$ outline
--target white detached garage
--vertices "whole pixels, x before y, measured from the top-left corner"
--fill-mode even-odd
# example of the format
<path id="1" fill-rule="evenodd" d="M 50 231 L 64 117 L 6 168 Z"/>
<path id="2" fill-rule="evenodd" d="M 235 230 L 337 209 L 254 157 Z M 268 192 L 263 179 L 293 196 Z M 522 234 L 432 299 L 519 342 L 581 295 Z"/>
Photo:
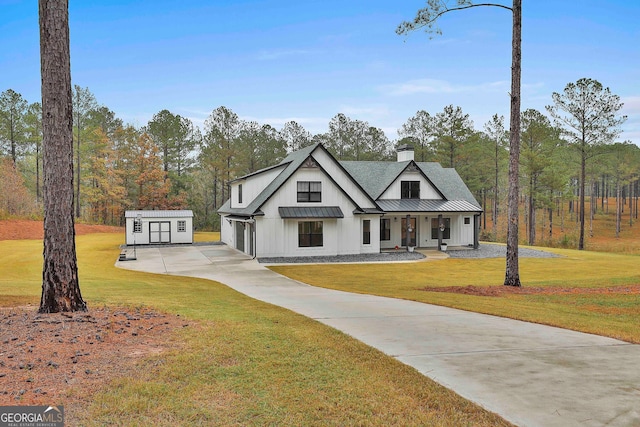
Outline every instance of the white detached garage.
<path id="1" fill-rule="evenodd" d="M 133 210 L 125 212 L 126 245 L 165 244 L 189 244 L 193 243 L 193 212 L 190 210 Z"/>

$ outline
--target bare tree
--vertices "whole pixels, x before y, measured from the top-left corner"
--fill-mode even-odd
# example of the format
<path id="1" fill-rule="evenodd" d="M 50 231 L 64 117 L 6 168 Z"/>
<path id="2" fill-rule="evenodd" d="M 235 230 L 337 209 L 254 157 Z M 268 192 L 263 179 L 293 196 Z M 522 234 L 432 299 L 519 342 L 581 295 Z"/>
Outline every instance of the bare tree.
<path id="1" fill-rule="evenodd" d="M 72 111 L 68 11 L 68 0 L 39 0 L 39 12 L 42 88 L 44 200 L 44 257 L 42 294 L 39 312 L 43 313 L 67 311 L 86 311 L 86 305 L 81 296 L 79 285 L 75 244 L 73 197 L 73 156 Z"/>
<path id="2" fill-rule="evenodd" d="M 510 146 L 509 169 L 508 215 L 506 269 L 504 286 L 521 286 L 519 275 L 518 244 L 518 234 L 519 212 L 518 206 L 519 194 L 519 163 L 520 141 L 521 61 L 521 33 L 522 23 L 521 10 L 522 0 L 513 0 L 512 7 L 496 3 L 479 3 L 475 4 L 469 0 L 456 0 L 455 6 L 449 7 L 447 0 L 427 0 L 427 6 L 418 11 L 413 21 L 406 21 L 400 24 L 396 30 L 397 34 L 406 34 L 418 28 L 424 28 L 427 33 L 436 34 L 441 34 L 441 30 L 437 27 L 436 22 L 440 17 L 449 12 L 484 6 L 498 7 L 511 11 L 513 16 L 512 35 L 512 65 L 510 103 Z"/>

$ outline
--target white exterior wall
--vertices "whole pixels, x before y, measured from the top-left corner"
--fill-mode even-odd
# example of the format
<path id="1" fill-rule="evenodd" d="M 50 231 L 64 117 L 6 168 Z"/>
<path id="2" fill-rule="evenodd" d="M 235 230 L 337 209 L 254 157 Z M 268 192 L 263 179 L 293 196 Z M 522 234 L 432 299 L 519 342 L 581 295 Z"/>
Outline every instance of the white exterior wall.
<path id="1" fill-rule="evenodd" d="M 233 223 L 231 223 L 227 220 L 225 215 L 221 217 L 220 226 L 221 230 L 220 231 L 220 241 L 231 247 L 235 247 L 233 238 L 234 234 L 233 227 L 232 228 Z"/>
<path id="2" fill-rule="evenodd" d="M 308 169 L 300 168 L 261 209 L 265 215 L 261 217 L 256 217 L 256 245 L 258 257 L 303 256 L 337 255 L 379 252 L 379 215 L 354 215 L 353 211 L 356 207 L 346 196 L 319 168 Z M 307 206 L 311 207 L 334 206 L 340 206 L 345 218 L 304 218 L 281 219 L 277 208 L 282 206 Z M 323 247 L 298 247 L 298 223 L 305 221 L 323 221 Z M 322 202 L 297 203 L 297 181 L 318 181 L 322 183 Z M 362 219 L 371 219 L 371 245 L 362 245 Z"/>
<path id="3" fill-rule="evenodd" d="M 170 231 L 170 244 L 193 243 L 193 224 L 192 217 L 148 217 L 142 216 L 141 220 L 142 224 L 142 231 L 139 233 L 133 233 L 135 218 L 126 218 L 125 228 L 126 234 L 126 245 L 143 245 L 150 244 L 150 222 L 169 222 Z M 185 221 L 186 225 L 186 232 L 178 232 L 178 221 Z"/>
<path id="4" fill-rule="evenodd" d="M 401 181 L 420 181 L 420 199 L 424 199 L 441 200 L 442 198 L 440 195 L 419 172 L 405 172 L 397 178 L 381 196 L 379 199 L 401 199 Z"/>
<path id="5" fill-rule="evenodd" d="M 246 179 L 236 181 L 231 184 L 230 208 L 243 208 L 248 206 L 264 189 L 270 183 L 282 172 L 286 165 L 281 167 L 272 169 L 259 174 L 254 175 Z M 242 191 L 243 195 L 242 199 L 242 203 L 238 203 L 238 191 L 239 185 L 242 185 Z"/>

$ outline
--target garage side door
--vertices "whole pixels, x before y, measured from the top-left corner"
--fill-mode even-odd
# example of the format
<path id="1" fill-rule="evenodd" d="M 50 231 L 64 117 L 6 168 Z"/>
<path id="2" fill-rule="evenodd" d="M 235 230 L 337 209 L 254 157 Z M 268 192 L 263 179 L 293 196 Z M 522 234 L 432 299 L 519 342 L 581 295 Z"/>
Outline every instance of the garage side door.
<path id="1" fill-rule="evenodd" d="M 150 244 L 166 243 L 170 243 L 171 241 L 170 222 L 149 222 L 150 230 Z"/>
<path id="2" fill-rule="evenodd" d="M 243 252 L 245 251 L 245 228 L 243 223 L 239 221 L 235 221 L 236 248 L 237 249 Z"/>

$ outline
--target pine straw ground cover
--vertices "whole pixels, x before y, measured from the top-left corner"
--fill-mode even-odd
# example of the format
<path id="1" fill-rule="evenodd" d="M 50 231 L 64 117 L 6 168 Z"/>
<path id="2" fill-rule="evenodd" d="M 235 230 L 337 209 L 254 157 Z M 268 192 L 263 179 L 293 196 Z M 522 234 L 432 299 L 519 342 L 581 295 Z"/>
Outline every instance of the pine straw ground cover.
<path id="1" fill-rule="evenodd" d="M 0 374 L 0 406 L 35 402 L 65 406 L 67 425 L 173 426 L 178 425 L 367 425 L 500 426 L 508 423 L 419 374 L 417 371 L 337 331 L 312 320 L 244 296 L 218 283 L 199 279 L 147 274 L 114 268 L 123 236 L 122 232 L 79 235 L 77 245 L 81 289 L 90 309 L 88 313 L 37 315 L 35 311 L 40 293 L 42 243 L 38 240 L 0 240 Z M 0 231 L 7 224 L 0 222 Z"/>

